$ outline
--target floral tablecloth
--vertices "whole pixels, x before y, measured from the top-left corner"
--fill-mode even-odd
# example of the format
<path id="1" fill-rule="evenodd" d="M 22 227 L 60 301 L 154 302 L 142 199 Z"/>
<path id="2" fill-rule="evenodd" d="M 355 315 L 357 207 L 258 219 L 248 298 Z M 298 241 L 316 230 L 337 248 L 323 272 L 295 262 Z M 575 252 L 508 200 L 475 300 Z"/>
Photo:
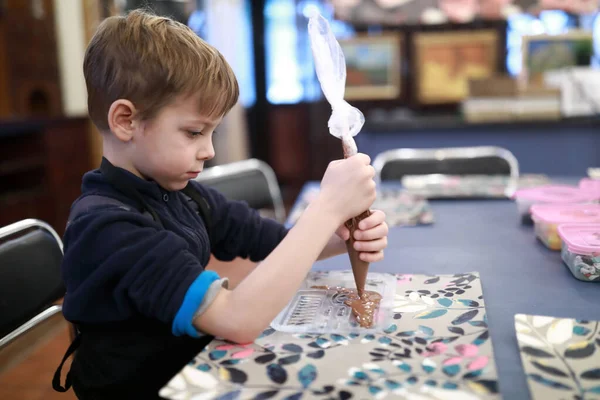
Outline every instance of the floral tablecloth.
<path id="1" fill-rule="evenodd" d="M 499 399 L 497 376 L 479 273 L 429 276 L 421 275 L 396 275 L 397 289 L 395 298 L 393 323 L 380 334 L 287 334 L 268 329 L 253 344 L 239 345 L 216 339 L 181 371 L 159 393 L 165 399 L 281 399 L 320 398 L 324 399 L 403 398 L 411 400 L 439 399 L 444 400 Z"/>

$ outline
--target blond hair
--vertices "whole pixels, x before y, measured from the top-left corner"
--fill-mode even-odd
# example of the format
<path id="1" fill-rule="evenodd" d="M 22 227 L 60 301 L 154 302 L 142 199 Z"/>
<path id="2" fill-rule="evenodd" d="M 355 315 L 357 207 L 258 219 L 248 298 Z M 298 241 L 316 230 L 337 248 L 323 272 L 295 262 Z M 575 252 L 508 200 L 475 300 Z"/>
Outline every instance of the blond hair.
<path id="1" fill-rule="evenodd" d="M 201 113 L 207 117 L 219 117 L 225 114 L 236 104 L 239 94 L 239 86 L 232 69 L 219 51 L 204 41 L 185 25 L 165 17 L 156 16 L 142 10 L 133 10 L 126 15 L 107 18 L 99 26 L 87 48 L 83 68 L 88 94 L 88 110 L 91 119 L 100 130 L 108 130 L 108 112 L 112 103 L 119 99 L 126 99 L 132 102 L 138 112 L 136 116 L 143 120 L 152 118 L 163 107 L 180 95 L 198 96 Z"/>

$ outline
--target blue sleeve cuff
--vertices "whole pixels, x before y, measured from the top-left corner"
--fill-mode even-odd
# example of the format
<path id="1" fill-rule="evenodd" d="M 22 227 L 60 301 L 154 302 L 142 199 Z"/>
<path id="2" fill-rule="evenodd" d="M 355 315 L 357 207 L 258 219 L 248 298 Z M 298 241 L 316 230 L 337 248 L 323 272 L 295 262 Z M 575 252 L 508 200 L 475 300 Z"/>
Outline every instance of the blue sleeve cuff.
<path id="1" fill-rule="evenodd" d="M 172 333 L 176 336 L 188 335 L 196 338 L 200 336 L 196 329 L 192 324 L 194 315 L 200 306 L 206 293 L 213 282 L 220 279 L 217 273 L 213 271 L 203 271 L 190 286 L 184 297 L 183 302 L 174 319 L 172 326 Z"/>

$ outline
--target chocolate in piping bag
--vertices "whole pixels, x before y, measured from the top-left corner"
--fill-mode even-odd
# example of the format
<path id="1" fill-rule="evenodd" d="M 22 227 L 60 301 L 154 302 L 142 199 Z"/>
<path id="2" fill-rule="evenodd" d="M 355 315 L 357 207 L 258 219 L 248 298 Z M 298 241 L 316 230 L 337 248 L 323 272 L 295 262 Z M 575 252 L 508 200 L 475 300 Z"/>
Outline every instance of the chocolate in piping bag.
<path id="1" fill-rule="evenodd" d="M 357 153 L 357 147 L 353 137 L 361 130 L 365 120 L 362 112 L 344 100 L 346 77 L 346 69 L 345 58 L 341 48 L 329 26 L 328 22 L 316 11 L 309 19 L 308 28 L 312 52 L 314 57 L 316 73 L 325 96 L 332 108 L 332 113 L 328 122 L 329 134 L 341 139 L 345 159 Z M 370 215 L 371 211 L 367 210 L 344 223 L 350 232 L 350 238 L 346 243 L 359 297 L 363 297 L 369 263 L 360 260 L 358 253 L 354 248 L 354 233 L 360 221 Z"/>

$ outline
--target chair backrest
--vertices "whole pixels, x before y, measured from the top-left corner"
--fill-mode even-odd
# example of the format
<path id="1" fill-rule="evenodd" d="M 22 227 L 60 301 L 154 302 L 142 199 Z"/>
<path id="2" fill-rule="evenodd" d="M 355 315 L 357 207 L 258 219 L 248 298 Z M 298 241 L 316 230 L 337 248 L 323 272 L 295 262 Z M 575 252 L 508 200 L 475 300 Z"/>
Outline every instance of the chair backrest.
<path id="1" fill-rule="evenodd" d="M 247 202 L 249 206 L 257 210 L 269 208 L 273 209 L 277 220 L 281 222 L 285 222 L 285 209 L 282 198 L 280 189 L 274 172 L 268 164 L 255 158 L 217 166 L 206 169 L 195 179 L 204 185 L 209 186 L 219 191 L 227 198 L 231 200 L 242 200 Z"/>
<path id="2" fill-rule="evenodd" d="M 65 289 L 62 282 L 60 270 L 63 254 L 62 243 L 57 233 L 47 224 L 38 220 L 28 219 L 0 228 L 0 349 L 21 335 L 53 315 L 61 311 L 61 306 L 52 304 L 65 295 Z"/>
<path id="3" fill-rule="evenodd" d="M 377 155 L 373 163 L 376 173 L 376 179 L 380 181 L 399 180 L 408 175 L 428 175 L 432 174 L 455 175 L 505 175 L 518 179 L 519 173 L 518 161 L 508 149 L 489 147 L 465 147 L 430 149 L 398 149 L 386 151 Z"/>

